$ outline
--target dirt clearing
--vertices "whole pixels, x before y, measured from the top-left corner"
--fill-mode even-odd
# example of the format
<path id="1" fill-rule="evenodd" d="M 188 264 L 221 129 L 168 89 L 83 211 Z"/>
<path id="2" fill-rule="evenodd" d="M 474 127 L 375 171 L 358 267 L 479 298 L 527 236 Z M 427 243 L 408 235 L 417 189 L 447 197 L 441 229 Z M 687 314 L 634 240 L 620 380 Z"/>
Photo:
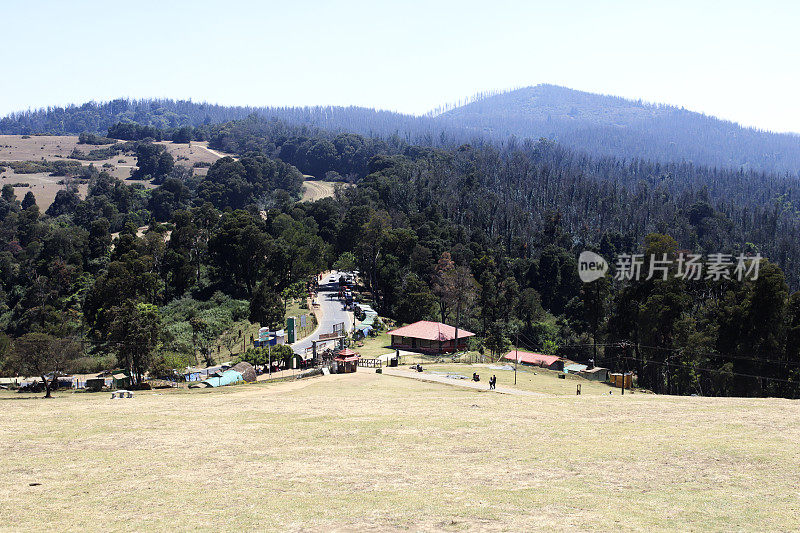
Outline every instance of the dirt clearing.
<path id="1" fill-rule="evenodd" d="M 334 195 L 336 182 L 321 181 L 305 179 L 303 186 L 303 190 L 302 201 L 314 201 L 328 197 L 332 197 Z"/>

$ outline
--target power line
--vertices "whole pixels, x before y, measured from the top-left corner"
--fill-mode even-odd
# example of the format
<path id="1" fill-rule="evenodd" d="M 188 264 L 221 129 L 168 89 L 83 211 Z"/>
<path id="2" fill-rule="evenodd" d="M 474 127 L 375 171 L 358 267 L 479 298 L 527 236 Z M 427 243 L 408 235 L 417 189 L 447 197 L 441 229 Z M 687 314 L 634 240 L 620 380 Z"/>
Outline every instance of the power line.
<path id="1" fill-rule="evenodd" d="M 697 355 L 711 357 L 730 359 L 744 360 L 767 363 L 800 365 L 800 361 L 796 361 L 775 359 L 764 358 L 756 356 L 750 357 L 743 355 L 736 355 L 705 352 L 693 352 Z M 661 347 L 630 343 L 626 345 L 618 343 L 597 343 L 598 347 L 604 347 L 623 348 L 627 346 L 636 346 L 640 348 L 650 349 L 673 352 L 683 353 L 685 349 L 679 348 L 673 348 Z M 593 344 L 572 344 L 568 345 L 561 345 L 562 348 L 577 347 L 584 347 L 588 348 L 593 346 Z"/>
<path id="2" fill-rule="evenodd" d="M 788 383 L 795 385 L 800 385 L 800 381 L 789 380 L 787 379 L 748 374 L 735 372 L 719 369 L 712 369 L 702 368 L 680 363 L 672 363 L 665 361 L 651 361 L 643 362 L 633 357 L 627 356 L 621 356 L 621 358 L 638 362 L 646 365 L 653 364 L 657 365 L 687 368 L 698 371 L 724 373 L 722 374 L 759 379 Z"/>

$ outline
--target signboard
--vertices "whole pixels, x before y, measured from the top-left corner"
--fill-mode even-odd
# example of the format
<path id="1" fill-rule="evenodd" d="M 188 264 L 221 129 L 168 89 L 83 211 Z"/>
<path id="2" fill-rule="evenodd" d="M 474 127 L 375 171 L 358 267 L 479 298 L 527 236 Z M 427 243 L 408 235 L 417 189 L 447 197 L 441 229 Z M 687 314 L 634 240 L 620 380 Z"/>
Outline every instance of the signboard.
<path id="1" fill-rule="evenodd" d="M 307 320 L 306 321 L 307 315 L 303 314 L 300 317 L 300 327 L 302 328 L 306 328 Z"/>
<path id="2" fill-rule="evenodd" d="M 287 320 L 287 328 L 288 333 L 287 338 L 287 343 L 291 344 L 295 342 L 296 330 L 296 317 L 289 317 Z"/>

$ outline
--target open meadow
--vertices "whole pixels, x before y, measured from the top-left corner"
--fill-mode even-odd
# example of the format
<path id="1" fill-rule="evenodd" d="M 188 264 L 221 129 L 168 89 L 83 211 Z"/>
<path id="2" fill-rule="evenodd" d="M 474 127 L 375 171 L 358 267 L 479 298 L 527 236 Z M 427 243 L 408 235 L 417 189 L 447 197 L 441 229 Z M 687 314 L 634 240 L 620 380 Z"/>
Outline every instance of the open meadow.
<path id="1" fill-rule="evenodd" d="M 78 143 L 78 136 L 59 136 L 37 135 L 33 136 L 13 135 L 0 135 L 0 165 L 5 161 L 77 161 L 69 158 L 75 148 L 85 154 L 93 150 L 106 148 L 110 145 L 87 145 Z M 41 210 L 45 211 L 53 201 L 58 190 L 65 187 L 60 183 L 64 177 L 52 176 L 48 172 L 28 173 L 19 173 L 7 167 L 0 175 L 0 186 L 7 184 L 18 184 L 27 186 L 18 186 L 17 195 L 21 199 L 28 190 L 32 191 Z M 208 149 L 207 143 L 194 141 L 190 144 L 173 143 L 168 141 L 159 141 L 175 159 L 175 164 L 190 167 L 197 174 L 206 174 L 207 166 L 194 167 L 195 164 L 210 165 L 220 157 L 219 153 Z M 128 180 L 137 163 L 135 156 L 128 154 L 117 154 L 113 157 L 95 161 L 79 161 L 84 166 L 91 164 L 128 183 L 142 183 L 145 187 L 152 188 L 156 186 L 149 182 L 138 180 Z M 80 183 L 78 187 L 81 198 L 85 197 L 88 187 L 86 183 Z"/>
<path id="2" fill-rule="evenodd" d="M 305 176 L 305 180 L 303 186 L 303 192 L 301 200 L 311 202 L 325 198 L 334 196 L 335 192 L 335 187 L 338 182 L 324 181 L 313 179 L 308 179 L 312 176 Z M 341 183 L 342 187 L 348 186 L 350 184 Z"/>
<path id="3" fill-rule="evenodd" d="M 6 392 L 0 393 L 0 436 L 5 451 L 0 457 L 0 528 L 8 530 L 44 529 L 269 530 L 593 530 L 743 530 L 788 531 L 800 529 L 800 489 L 796 480 L 800 465 L 800 403 L 791 400 L 679 397 L 649 395 L 514 396 L 421 382 L 360 369 L 356 374 L 329 376 L 278 384 L 245 385 L 216 390 L 143 392 L 128 400 L 110 400 L 106 393 L 58 393 L 52 401 Z"/>

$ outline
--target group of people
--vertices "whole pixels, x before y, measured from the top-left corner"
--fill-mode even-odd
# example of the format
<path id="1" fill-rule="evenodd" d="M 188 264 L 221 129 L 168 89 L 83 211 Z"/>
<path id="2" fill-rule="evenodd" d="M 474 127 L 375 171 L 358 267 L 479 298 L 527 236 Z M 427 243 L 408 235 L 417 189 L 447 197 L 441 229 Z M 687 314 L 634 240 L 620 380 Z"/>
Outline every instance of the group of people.
<path id="1" fill-rule="evenodd" d="M 495 390 L 496 388 L 496 382 L 497 380 L 496 375 L 492 375 L 489 379 L 489 390 Z M 478 382 L 480 381 L 480 377 L 477 373 L 473 373 L 472 377 L 473 381 Z"/>

